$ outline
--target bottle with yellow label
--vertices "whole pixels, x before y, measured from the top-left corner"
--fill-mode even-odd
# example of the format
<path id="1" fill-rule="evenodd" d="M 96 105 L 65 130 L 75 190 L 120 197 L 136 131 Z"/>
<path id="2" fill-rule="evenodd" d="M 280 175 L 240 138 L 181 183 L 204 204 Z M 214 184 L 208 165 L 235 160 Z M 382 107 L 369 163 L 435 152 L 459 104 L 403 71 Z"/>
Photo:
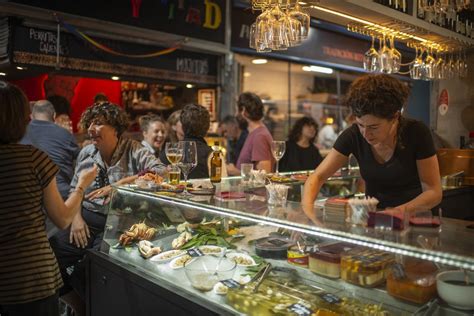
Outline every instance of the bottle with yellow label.
<path id="1" fill-rule="evenodd" d="M 219 148 L 219 143 L 215 141 L 213 148 L 213 152 L 212 157 L 210 163 L 210 179 L 212 183 L 219 183 L 221 182 L 222 172 L 222 165 L 221 152 Z"/>

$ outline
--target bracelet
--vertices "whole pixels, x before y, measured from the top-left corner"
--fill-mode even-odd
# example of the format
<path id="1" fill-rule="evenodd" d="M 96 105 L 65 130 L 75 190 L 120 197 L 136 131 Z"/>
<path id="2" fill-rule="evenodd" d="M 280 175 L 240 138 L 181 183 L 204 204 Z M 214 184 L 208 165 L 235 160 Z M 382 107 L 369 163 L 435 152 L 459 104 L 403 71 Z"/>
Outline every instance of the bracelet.
<path id="1" fill-rule="evenodd" d="M 82 197 L 84 197 L 85 193 L 84 189 L 80 186 L 77 186 L 73 192 L 77 192 L 77 193 L 81 194 Z"/>

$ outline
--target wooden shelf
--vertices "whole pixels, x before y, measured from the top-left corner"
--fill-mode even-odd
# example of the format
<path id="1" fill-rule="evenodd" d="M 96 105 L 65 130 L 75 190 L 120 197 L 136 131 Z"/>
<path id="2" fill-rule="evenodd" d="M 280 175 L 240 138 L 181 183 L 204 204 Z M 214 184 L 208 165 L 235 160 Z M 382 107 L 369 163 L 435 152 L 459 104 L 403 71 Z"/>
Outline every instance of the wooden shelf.
<path id="1" fill-rule="evenodd" d="M 378 24 L 385 25 L 395 22 L 401 22 L 414 28 L 411 34 L 439 43 L 443 43 L 447 41 L 454 41 L 463 43 L 470 46 L 474 44 L 474 39 L 446 29 L 418 18 L 415 9 L 413 15 L 406 14 L 377 3 L 371 0 L 320 0 L 319 6 Z M 346 26 L 352 20 L 312 8 L 310 10 L 311 16 L 337 24 Z"/>

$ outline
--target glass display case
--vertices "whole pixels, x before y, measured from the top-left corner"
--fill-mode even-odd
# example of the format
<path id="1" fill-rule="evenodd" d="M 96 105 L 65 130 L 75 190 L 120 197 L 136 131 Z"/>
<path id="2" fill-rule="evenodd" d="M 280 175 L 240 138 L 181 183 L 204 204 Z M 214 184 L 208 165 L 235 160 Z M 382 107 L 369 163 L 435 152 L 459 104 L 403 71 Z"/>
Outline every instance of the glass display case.
<path id="1" fill-rule="evenodd" d="M 439 227 L 406 227 L 401 231 L 352 225 L 343 221 L 328 221 L 318 201 L 312 212 L 304 211 L 299 202 L 289 200 L 281 205 L 269 205 L 264 186 L 253 186 L 242 184 L 240 178 L 228 178 L 218 185 L 216 190 L 195 188 L 190 196 L 182 193 L 140 189 L 133 185 L 114 187 L 110 204 L 101 252 L 106 258 L 122 264 L 132 273 L 161 285 L 187 299 L 218 314 L 281 315 L 410 315 L 416 313 L 422 314 L 436 297 L 436 274 L 443 269 L 474 269 L 474 231 L 468 229 L 463 221 L 444 219 Z M 300 190 L 304 176 L 295 176 L 287 184 L 296 191 Z M 332 180 L 351 182 L 358 176 L 346 173 Z M 348 188 L 348 195 L 356 192 Z"/>

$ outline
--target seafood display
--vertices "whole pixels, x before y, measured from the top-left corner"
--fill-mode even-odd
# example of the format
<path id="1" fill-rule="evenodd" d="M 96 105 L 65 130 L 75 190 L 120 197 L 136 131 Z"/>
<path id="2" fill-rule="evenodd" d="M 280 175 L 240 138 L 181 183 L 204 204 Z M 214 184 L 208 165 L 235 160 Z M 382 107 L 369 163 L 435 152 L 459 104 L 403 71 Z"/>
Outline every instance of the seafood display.
<path id="1" fill-rule="evenodd" d="M 157 229 L 147 226 L 144 221 L 140 223 L 135 224 L 130 227 L 130 229 L 121 234 L 119 238 L 119 242 L 121 246 L 125 246 L 131 244 L 132 242 L 144 240 L 150 240 L 156 235 Z"/>
<path id="2" fill-rule="evenodd" d="M 193 259 L 192 258 L 192 257 L 186 254 L 186 255 L 181 256 L 174 259 L 169 264 L 172 269 L 176 269 L 183 268 L 185 263 L 189 260 Z"/>
<path id="3" fill-rule="evenodd" d="M 180 248 L 189 241 L 191 240 L 192 236 L 189 232 L 185 231 L 183 231 L 179 236 L 172 241 L 172 248 L 174 249 L 178 249 Z"/>
<path id="4" fill-rule="evenodd" d="M 158 254 L 161 252 L 161 248 L 159 247 L 155 247 L 152 242 L 151 242 L 147 240 L 141 240 L 138 244 L 138 249 L 141 255 L 146 259 Z"/>
<path id="5" fill-rule="evenodd" d="M 164 263 L 168 262 L 173 259 L 186 253 L 184 252 L 186 251 L 178 250 L 168 250 L 170 251 L 163 252 L 152 258 L 151 261 L 159 263 Z"/>
<path id="6" fill-rule="evenodd" d="M 250 256 L 246 254 L 242 253 L 233 252 L 226 254 L 226 257 L 233 261 L 239 266 L 251 266 L 256 265 L 256 263 L 254 259 Z"/>

